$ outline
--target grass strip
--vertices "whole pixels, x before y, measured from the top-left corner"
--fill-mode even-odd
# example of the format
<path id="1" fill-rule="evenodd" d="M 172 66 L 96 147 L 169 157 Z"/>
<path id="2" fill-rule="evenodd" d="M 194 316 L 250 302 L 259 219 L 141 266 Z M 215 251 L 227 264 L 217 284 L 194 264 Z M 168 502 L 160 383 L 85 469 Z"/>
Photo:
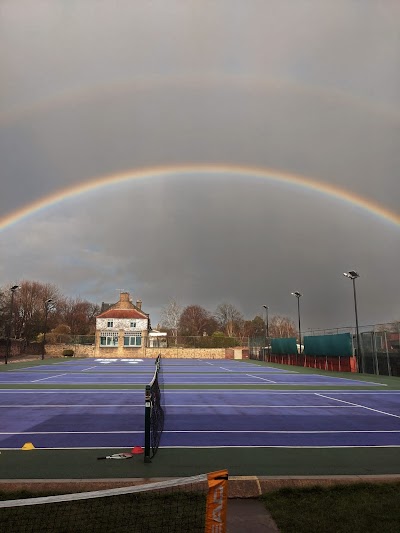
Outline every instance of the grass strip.
<path id="1" fill-rule="evenodd" d="M 373 484 L 365 483 L 345 485 L 339 485 L 331 487 L 313 487 L 301 489 L 292 489 L 286 488 L 278 491 L 265 494 L 262 498 L 268 510 L 277 524 L 281 533 L 367 533 L 371 532 L 398 533 L 400 529 L 400 515 L 398 507 L 400 499 L 400 482 L 391 483 Z"/>

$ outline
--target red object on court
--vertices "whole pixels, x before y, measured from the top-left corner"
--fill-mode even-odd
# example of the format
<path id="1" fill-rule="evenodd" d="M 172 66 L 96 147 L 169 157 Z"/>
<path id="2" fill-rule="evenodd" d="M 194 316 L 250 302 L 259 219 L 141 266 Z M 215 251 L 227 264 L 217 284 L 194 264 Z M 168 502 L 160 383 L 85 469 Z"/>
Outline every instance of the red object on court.
<path id="1" fill-rule="evenodd" d="M 131 453 L 134 454 L 140 454 L 144 453 L 144 452 L 143 448 L 139 446 L 135 446 L 134 449 L 133 447 Z"/>

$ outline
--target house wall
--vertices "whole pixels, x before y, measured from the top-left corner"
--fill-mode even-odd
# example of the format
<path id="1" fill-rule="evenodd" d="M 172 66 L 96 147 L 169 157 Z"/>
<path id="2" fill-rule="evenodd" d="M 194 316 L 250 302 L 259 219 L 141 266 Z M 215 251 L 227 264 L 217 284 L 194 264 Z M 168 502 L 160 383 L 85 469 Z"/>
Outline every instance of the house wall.
<path id="1" fill-rule="evenodd" d="M 122 330 L 137 331 L 147 330 L 148 326 L 148 319 L 122 319 L 100 318 L 96 318 L 96 330 L 106 330 L 110 331 L 124 329 Z M 109 320 L 113 320 L 114 324 L 112 328 L 107 328 L 107 324 Z M 131 322 L 136 322 L 136 327 L 134 328 L 130 327 Z"/>

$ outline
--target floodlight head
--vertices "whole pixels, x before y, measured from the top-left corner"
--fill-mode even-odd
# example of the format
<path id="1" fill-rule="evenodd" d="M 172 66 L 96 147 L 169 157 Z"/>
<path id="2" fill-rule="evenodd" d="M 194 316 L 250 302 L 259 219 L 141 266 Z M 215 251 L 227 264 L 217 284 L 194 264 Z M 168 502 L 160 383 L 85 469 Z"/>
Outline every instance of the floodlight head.
<path id="1" fill-rule="evenodd" d="M 267 305 L 263 305 L 263 306 L 265 309 L 269 309 L 269 307 Z"/>
<path id="2" fill-rule="evenodd" d="M 53 303 L 53 299 L 51 298 L 47 299 L 45 302 L 46 304 L 51 303 Z"/>
<path id="3" fill-rule="evenodd" d="M 346 277 L 353 280 L 359 277 L 360 277 L 359 273 L 353 270 L 350 271 L 342 274 Z"/>
<path id="4" fill-rule="evenodd" d="M 297 297 L 298 298 L 299 298 L 303 295 L 298 291 L 294 291 L 296 292 L 292 292 L 291 294 Z"/>
<path id="5" fill-rule="evenodd" d="M 9 289 L 13 292 L 19 288 L 19 286 L 17 285 L 15 285 L 13 286 Z"/>

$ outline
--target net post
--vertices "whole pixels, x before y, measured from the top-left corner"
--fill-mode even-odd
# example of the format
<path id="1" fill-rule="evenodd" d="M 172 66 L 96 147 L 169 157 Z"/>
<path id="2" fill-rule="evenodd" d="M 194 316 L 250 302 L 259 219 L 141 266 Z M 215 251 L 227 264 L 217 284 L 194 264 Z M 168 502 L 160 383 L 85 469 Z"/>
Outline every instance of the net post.
<path id="1" fill-rule="evenodd" d="M 150 436 L 151 430 L 150 424 L 151 420 L 151 389 L 150 385 L 146 385 L 145 392 L 145 444 L 144 463 L 151 463 L 150 452 L 150 444 L 151 440 Z"/>
<path id="2" fill-rule="evenodd" d="M 227 509 L 228 487 L 228 470 L 222 470 L 207 474 L 208 490 L 206 506 L 205 522 L 205 533 L 226 533 L 227 529 Z"/>

